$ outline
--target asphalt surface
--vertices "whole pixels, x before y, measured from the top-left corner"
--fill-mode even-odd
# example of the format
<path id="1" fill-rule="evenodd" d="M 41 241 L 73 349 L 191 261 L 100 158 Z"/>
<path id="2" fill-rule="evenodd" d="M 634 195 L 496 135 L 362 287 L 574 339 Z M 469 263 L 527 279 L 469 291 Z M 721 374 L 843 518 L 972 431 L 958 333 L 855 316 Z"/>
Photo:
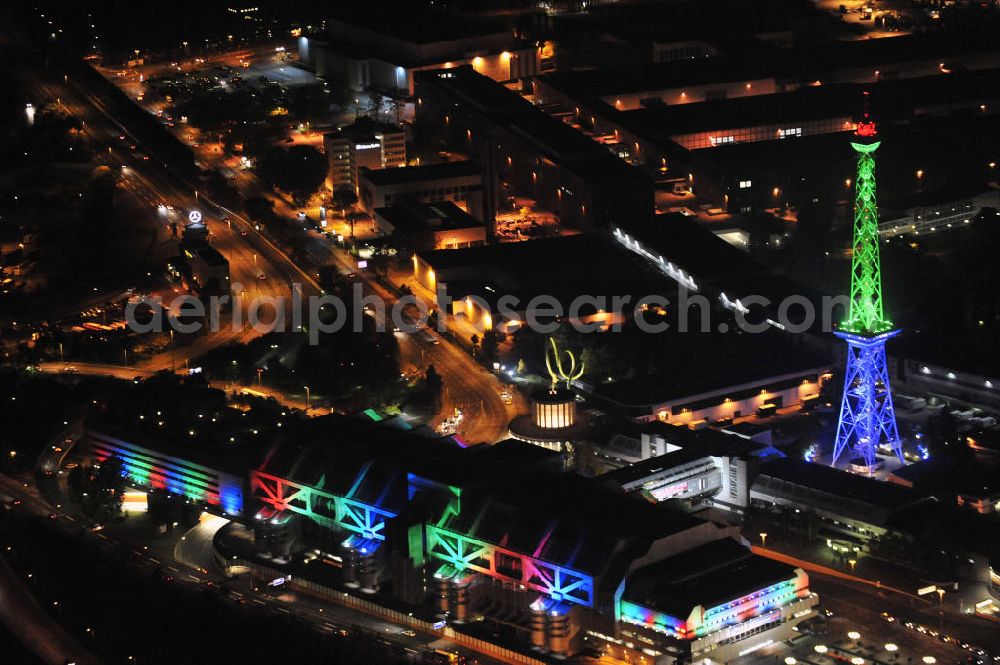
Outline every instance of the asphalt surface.
<path id="1" fill-rule="evenodd" d="M 306 258 L 297 265 L 238 212 L 219 207 L 208 195 L 166 170 L 154 159 L 142 159 L 141 152 L 153 154 L 140 145 L 136 149 L 123 123 L 100 98 L 70 79 L 62 82 L 46 80 L 36 73 L 31 78 L 28 89 L 39 104 L 56 99 L 86 123 L 86 130 L 98 144 L 107 143 L 110 152 L 102 158 L 121 169 L 123 185 L 150 207 L 150 214 L 161 215 L 164 235 L 171 220 L 157 210 L 159 205 L 171 206 L 182 216 L 195 209 L 200 210 L 212 236 L 212 245 L 229 260 L 232 286 L 243 285 L 243 321 L 247 320 L 248 301 L 255 296 L 290 296 L 294 284 L 300 285 L 303 298 L 321 293 L 316 278 L 320 267 L 334 263 L 343 274 L 357 270 L 350 257 L 330 245 L 328 238 L 306 231 L 296 240 Z M 403 335 L 400 340 L 401 364 L 425 370 L 431 363 L 442 377 L 445 388 L 441 410 L 432 426 L 459 410 L 465 415 L 456 432 L 469 443 L 492 443 L 505 437 L 509 421 L 518 413 L 517 406 L 505 405 L 500 395 L 503 386 L 459 347 L 442 338 L 436 344 L 419 335 Z M 235 327 L 223 325 L 221 330 L 203 335 L 137 365 L 144 370 L 178 369 L 211 349 L 233 342 L 245 342 L 262 333 L 248 326 Z M 360 274 L 366 292 L 381 295 L 390 308 L 397 298 L 364 273 Z M 285 201 L 272 195 L 278 215 L 292 218 L 296 213 Z"/>
<path id="2" fill-rule="evenodd" d="M 96 665 L 100 661 L 80 645 L 78 641 L 49 616 L 41 607 L 18 575 L 10 568 L 4 557 L 0 556 L 0 618 L 12 633 L 19 638 L 24 645 L 44 662 L 50 665 L 63 665 L 68 662 L 90 665 Z M 18 508 L 43 516 L 51 513 L 51 507 L 25 491 L 23 485 L 4 475 L 0 475 L 0 491 L 23 501 Z"/>

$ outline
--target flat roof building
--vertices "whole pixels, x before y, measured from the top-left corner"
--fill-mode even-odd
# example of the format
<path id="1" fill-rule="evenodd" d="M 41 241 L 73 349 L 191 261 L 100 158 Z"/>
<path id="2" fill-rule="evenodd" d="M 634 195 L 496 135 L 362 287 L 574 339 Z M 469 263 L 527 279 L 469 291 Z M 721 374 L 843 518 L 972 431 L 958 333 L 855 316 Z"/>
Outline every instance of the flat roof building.
<path id="1" fill-rule="evenodd" d="M 761 507 L 784 506 L 813 511 L 822 521 L 827 533 L 864 545 L 892 529 L 892 517 L 905 509 L 935 502 L 928 497 L 894 483 L 879 481 L 820 464 L 792 458 L 773 460 L 765 465 L 753 481 L 750 494 L 753 505 Z"/>
<path id="2" fill-rule="evenodd" d="M 511 30 L 500 22 L 457 16 L 449 12 L 383 2 L 353 5 L 341 3 L 335 6 L 323 32 L 298 38 L 299 60 L 315 71 L 318 77 L 336 79 L 355 90 L 375 88 L 406 96 L 413 93 L 413 74 L 420 70 L 467 65 L 486 76 L 502 82 L 511 81 L 536 74 L 539 67 L 539 47 L 515 37 Z"/>
<path id="3" fill-rule="evenodd" d="M 710 507 L 716 507 L 742 515 L 749 505 L 749 485 L 764 460 L 783 455 L 768 444 L 759 444 L 713 429 L 696 430 L 655 421 L 635 426 L 636 436 L 615 438 L 601 449 L 602 455 L 614 461 L 627 462 L 626 466 L 601 476 L 603 480 L 629 493 L 635 493 L 652 502 L 670 501 L 690 512 Z M 638 449 L 628 450 L 624 442 L 630 440 L 639 443 Z"/>
<path id="4" fill-rule="evenodd" d="M 360 118 L 352 124 L 342 127 L 336 131 L 324 134 L 323 143 L 328 162 L 328 185 L 333 192 L 345 187 L 357 191 L 359 172 L 363 169 L 373 170 L 406 166 L 406 136 L 401 126 L 378 122 L 368 118 Z"/>
<path id="5" fill-rule="evenodd" d="M 622 631 L 626 636 L 651 639 L 671 645 L 680 662 L 727 663 L 763 647 L 793 637 L 795 624 L 815 615 L 818 598 L 808 590 L 808 576 L 802 569 L 752 554 L 748 548 L 732 539 L 719 539 L 635 570 L 626 585 L 622 600 L 622 622 L 630 626 Z"/>
<path id="6" fill-rule="evenodd" d="M 455 203 L 448 201 L 429 204 L 421 203 L 407 196 L 396 197 L 391 206 L 374 209 L 374 219 L 379 231 L 385 235 L 399 234 L 415 240 L 416 245 L 435 249 L 455 249 L 486 244 L 485 224 L 461 209 Z"/>
<path id="7" fill-rule="evenodd" d="M 615 220 L 652 214 L 652 182 L 644 173 L 631 167 L 606 148 L 537 108 L 519 94 L 467 67 L 423 72 L 416 75 L 417 115 L 444 126 L 450 143 L 463 152 L 478 156 L 491 176 L 508 184 L 512 192 L 528 196 L 559 215 L 562 224 L 581 228 L 606 227 Z"/>
<path id="8" fill-rule="evenodd" d="M 392 206 L 398 198 L 406 196 L 425 204 L 449 202 L 453 203 L 475 218 L 487 222 L 491 222 L 484 206 L 485 192 L 482 166 L 477 161 L 464 160 L 442 163 L 363 171 L 359 177 L 359 197 L 362 204 L 369 211 Z"/>

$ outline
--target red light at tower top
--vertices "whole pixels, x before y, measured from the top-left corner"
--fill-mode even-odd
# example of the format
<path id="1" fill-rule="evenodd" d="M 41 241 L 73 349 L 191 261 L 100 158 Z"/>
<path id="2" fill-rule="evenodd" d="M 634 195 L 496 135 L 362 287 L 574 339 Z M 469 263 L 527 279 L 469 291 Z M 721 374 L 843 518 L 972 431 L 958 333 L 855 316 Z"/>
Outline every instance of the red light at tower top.
<path id="1" fill-rule="evenodd" d="M 868 138 L 876 136 L 877 132 L 875 122 L 871 119 L 868 106 L 869 96 L 869 91 L 863 91 L 865 108 L 863 118 L 857 125 L 856 136 Z"/>
<path id="2" fill-rule="evenodd" d="M 866 113 L 864 119 L 857 124 L 856 135 L 860 137 L 874 137 L 877 133 L 875 121 L 870 120 Z"/>

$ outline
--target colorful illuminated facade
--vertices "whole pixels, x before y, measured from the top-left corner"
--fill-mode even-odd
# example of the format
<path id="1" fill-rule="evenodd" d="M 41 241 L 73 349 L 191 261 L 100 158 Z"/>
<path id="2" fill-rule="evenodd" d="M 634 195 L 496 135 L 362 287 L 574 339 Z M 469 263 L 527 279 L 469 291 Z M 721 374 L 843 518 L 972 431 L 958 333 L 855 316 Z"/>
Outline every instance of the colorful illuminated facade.
<path id="1" fill-rule="evenodd" d="M 367 467 L 361 471 L 353 487 L 343 496 L 324 491 L 319 488 L 297 483 L 257 470 L 251 471 L 251 489 L 266 506 L 256 514 L 259 519 L 266 519 L 274 514 L 289 511 L 306 517 L 325 526 L 340 528 L 373 543 L 374 548 L 385 539 L 384 528 L 387 520 L 396 516 L 393 511 L 352 499 L 352 495 L 364 478 Z"/>
<path id="2" fill-rule="evenodd" d="M 199 464 L 184 458 L 157 451 L 101 433 L 89 432 L 90 450 L 97 461 L 102 462 L 113 456 L 121 460 L 124 475 L 130 484 L 145 490 L 164 490 L 170 495 L 181 496 L 192 501 L 201 502 L 227 516 L 241 516 L 244 504 L 243 479 L 239 476 Z"/>
<path id="3" fill-rule="evenodd" d="M 808 588 L 808 575 L 802 570 L 756 556 L 735 540 L 724 539 L 711 542 L 636 570 L 626 582 L 620 610 L 623 633 L 636 640 L 651 641 L 684 662 L 726 662 L 792 636 L 792 626 L 814 615 L 818 599 Z"/>
<path id="4" fill-rule="evenodd" d="M 292 561 L 303 552 L 317 553 L 340 569 L 340 583 L 363 593 L 390 593 L 395 600 L 425 606 L 456 627 L 478 614 L 504 621 L 519 631 L 524 648 L 563 657 L 587 648 L 624 648 L 633 657 L 675 657 L 712 648 L 722 634 L 738 645 L 751 624 L 791 626 L 787 608 L 809 596 L 805 576 L 780 563 L 764 577 L 744 567 L 748 557 L 761 565 L 738 541 L 738 528 L 709 522 L 609 489 L 605 484 L 564 472 L 562 454 L 512 439 L 490 446 L 466 447 L 449 438 L 412 430 L 400 421 L 374 413 L 309 419 L 287 439 L 272 446 L 258 464 L 249 457 L 241 478 L 154 448 L 158 445 L 141 438 L 143 446 L 91 431 L 91 450 L 96 460 L 121 459 L 130 483 L 142 489 L 167 491 L 252 527 L 257 550 L 271 559 Z M 689 590 L 679 606 L 636 591 L 646 568 L 720 541 L 739 555 L 707 567 L 726 592 L 703 597 Z M 243 506 L 243 484 L 252 500 Z"/>
<path id="5" fill-rule="evenodd" d="M 832 459 L 835 465 L 845 450 L 870 473 L 875 470 L 877 449 L 881 445 L 888 445 L 899 458 L 903 459 L 893 405 L 885 352 L 886 341 L 900 332 L 884 314 L 881 278 L 874 153 L 880 145 L 875 125 L 866 111 L 851 144 L 858 156 L 853 241 L 853 250 L 849 313 L 836 334 L 847 342 L 848 346 L 842 403 Z"/>

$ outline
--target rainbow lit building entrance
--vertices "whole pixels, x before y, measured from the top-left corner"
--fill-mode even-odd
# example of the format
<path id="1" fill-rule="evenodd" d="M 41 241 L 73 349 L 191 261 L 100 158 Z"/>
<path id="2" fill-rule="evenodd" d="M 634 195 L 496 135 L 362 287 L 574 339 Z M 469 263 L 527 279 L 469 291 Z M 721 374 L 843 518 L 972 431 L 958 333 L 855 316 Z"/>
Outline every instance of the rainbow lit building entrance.
<path id="1" fill-rule="evenodd" d="M 903 459 L 890 388 L 885 349 L 886 341 L 900 332 L 884 314 L 882 296 L 874 153 L 881 143 L 876 139 L 876 127 L 866 111 L 851 144 L 858 155 L 853 236 L 853 250 L 849 313 L 836 334 L 848 343 L 843 395 L 832 460 L 835 465 L 845 450 L 849 450 L 855 467 L 862 466 L 870 475 L 876 468 L 876 451 L 880 445 L 889 445 L 899 459 Z"/>

